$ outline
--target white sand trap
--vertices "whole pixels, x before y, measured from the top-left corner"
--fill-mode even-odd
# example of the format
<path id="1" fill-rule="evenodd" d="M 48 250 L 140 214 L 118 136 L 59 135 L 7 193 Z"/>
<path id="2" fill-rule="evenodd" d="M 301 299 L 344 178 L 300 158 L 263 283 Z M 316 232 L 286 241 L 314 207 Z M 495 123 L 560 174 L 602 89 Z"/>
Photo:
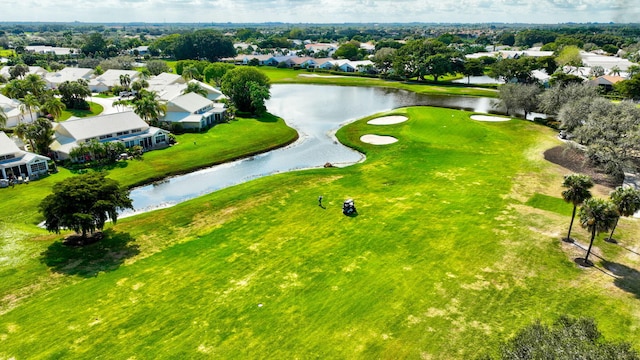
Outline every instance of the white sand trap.
<path id="1" fill-rule="evenodd" d="M 369 134 L 361 136 L 360 141 L 371 144 L 376 145 L 385 145 L 394 143 L 398 141 L 398 139 L 394 137 L 390 136 L 384 136 Z"/>
<path id="2" fill-rule="evenodd" d="M 409 119 L 405 116 L 384 116 L 386 117 L 381 117 L 373 119 L 367 122 L 367 124 L 376 125 L 389 125 L 401 123 L 406 121 Z"/>
<path id="3" fill-rule="evenodd" d="M 470 118 L 473 120 L 479 121 L 494 122 L 499 122 L 508 121 L 512 118 L 508 118 L 496 116 L 478 115 L 472 115 Z"/>

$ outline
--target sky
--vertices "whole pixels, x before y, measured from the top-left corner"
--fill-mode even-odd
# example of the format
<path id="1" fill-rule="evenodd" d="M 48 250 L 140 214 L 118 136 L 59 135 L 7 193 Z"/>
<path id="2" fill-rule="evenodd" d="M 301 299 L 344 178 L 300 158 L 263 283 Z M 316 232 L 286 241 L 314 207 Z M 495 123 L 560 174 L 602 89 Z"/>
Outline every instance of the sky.
<path id="1" fill-rule="evenodd" d="M 402 23 L 415 22 L 438 23 L 484 23 L 488 22 L 554 24 L 560 23 L 613 22 L 619 23 L 640 22 L 640 0 L 94 0 L 0 0 L 0 21 L 78 22 L 128 22 L 247 23 L 277 22 L 294 23 Z"/>

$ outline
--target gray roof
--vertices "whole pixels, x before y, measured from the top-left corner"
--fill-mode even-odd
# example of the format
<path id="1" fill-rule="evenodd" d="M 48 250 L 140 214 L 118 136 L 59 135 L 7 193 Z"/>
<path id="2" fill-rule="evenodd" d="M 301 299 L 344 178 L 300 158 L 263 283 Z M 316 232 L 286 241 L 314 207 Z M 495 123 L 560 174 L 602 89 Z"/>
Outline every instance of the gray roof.
<path id="1" fill-rule="evenodd" d="M 212 106 L 213 102 L 206 98 L 201 95 L 194 93 L 189 93 L 182 95 L 175 98 L 170 101 L 170 105 L 174 105 L 191 113 L 198 111 L 209 106 Z"/>
<path id="2" fill-rule="evenodd" d="M 66 121 L 58 124 L 56 131 L 56 135 L 69 136 L 77 140 L 83 140 L 98 137 L 102 135 L 115 133 L 133 129 L 142 129 L 143 131 L 149 128 L 148 124 L 132 111 L 124 112 Z"/>
<path id="3" fill-rule="evenodd" d="M 18 147 L 5 133 L 0 131 L 0 155 L 13 154 L 21 152 L 21 151 Z"/>

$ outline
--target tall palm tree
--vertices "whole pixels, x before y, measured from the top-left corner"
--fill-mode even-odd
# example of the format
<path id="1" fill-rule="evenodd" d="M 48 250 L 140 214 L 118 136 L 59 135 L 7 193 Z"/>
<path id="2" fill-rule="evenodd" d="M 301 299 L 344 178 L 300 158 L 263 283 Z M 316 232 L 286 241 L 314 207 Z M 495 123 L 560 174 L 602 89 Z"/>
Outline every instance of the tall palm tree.
<path id="1" fill-rule="evenodd" d="M 131 89 L 135 91 L 136 93 L 136 98 L 140 98 L 141 96 L 141 90 L 148 87 L 149 86 L 149 82 L 148 81 L 144 79 L 134 81 L 131 85 Z"/>
<path id="2" fill-rule="evenodd" d="M 46 88 L 46 83 L 42 77 L 36 74 L 28 74 L 23 81 L 25 88 L 33 95 L 38 98 L 45 92 Z"/>
<path id="3" fill-rule="evenodd" d="M 31 121 L 34 121 L 34 118 L 33 114 L 34 110 L 35 112 L 39 111 L 40 104 L 39 104 L 38 100 L 35 96 L 31 94 L 28 94 L 24 96 L 25 97 L 19 100 L 21 101 L 20 110 L 24 113 L 27 109 L 29 112 Z"/>
<path id="4" fill-rule="evenodd" d="M 608 240 L 613 242 L 613 235 L 618 223 L 619 217 L 622 216 L 628 217 L 634 215 L 640 208 L 640 192 L 634 188 L 630 187 L 622 187 L 620 186 L 610 193 L 610 199 L 617 211 L 619 216 L 616 220 L 613 226 L 610 234 Z"/>
<path id="5" fill-rule="evenodd" d="M 140 116 L 145 122 L 150 123 L 155 122 L 166 113 L 166 105 L 160 102 L 158 95 L 154 92 L 143 91 L 142 92 L 141 98 L 134 101 L 134 112 Z"/>
<path id="6" fill-rule="evenodd" d="M 618 214 L 613 203 L 606 200 L 594 198 L 590 198 L 585 200 L 580 209 L 580 219 L 582 227 L 589 230 L 591 234 L 590 244 L 584 259 L 585 264 L 590 264 L 588 260 L 596 234 L 607 231 L 613 227 L 618 217 Z"/>
<path id="7" fill-rule="evenodd" d="M 5 112 L 1 106 L 0 108 L 0 128 L 4 128 L 5 127 L 8 120 L 8 118 Z"/>
<path id="8" fill-rule="evenodd" d="M 182 92 L 182 94 L 193 93 L 195 93 L 201 95 L 205 98 L 208 94 L 208 92 L 201 86 L 196 82 L 188 82 L 186 87 Z"/>
<path id="9" fill-rule="evenodd" d="M 589 190 L 594 186 L 592 179 L 589 176 L 581 174 L 571 174 L 565 176 L 562 185 L 566 190 L 562 191 L 562 196 L 565 201 L 573 204 L 573 209 L 571 221 L 566 240 L 571 241 L 570 236 L 578 205 L 580 205 L 592 196 Z"/>
<path id="10" fill-rule="evenodd" d="M 127 89 L 128 89 L 130 84 L 131 84 L 131 79 L 129 74 L 121 74 L 119 78 L 121 86 Z"/>
<path id="11" fill-rule="evenodd" d="M 184 69 L 183 68 L 182 76 L 184 79 L 188 81 L 188 80 L 195 79 L 199 78 L 201 74 L 195 66 L 189 66 Z"/>
<path id="12" fill-rule="evenodd" d="M 54 120 L 58 119 L 62 114 L 62 113 L 66 108 L 65 104 L 58 98 L 52 96 L 48 96 L 45 101 L 40 108 L 44 112 L 50 114 Z"/>

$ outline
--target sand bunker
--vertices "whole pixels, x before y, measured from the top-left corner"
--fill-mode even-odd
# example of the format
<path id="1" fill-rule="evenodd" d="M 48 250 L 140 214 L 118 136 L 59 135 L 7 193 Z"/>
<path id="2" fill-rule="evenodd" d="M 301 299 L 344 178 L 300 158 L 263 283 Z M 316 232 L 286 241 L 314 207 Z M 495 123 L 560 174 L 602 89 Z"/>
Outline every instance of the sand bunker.
<path id="1" fill-rule="evenodd" d="M 398 141 L 398 139 L 394 137 L 390 136 L 384 136 L 369 134 L 365 135 L 363 135 L 360 139 L 362 142 L 371 144 L 376 145 L 385 145 L 394 143 Z"/>
<path id="2" fill-rule="evenodd" d="M 404 116 L 384 116 L 386 117 L 381 117 L 368 121 L 367 124 L 376 125 L 389 125 L 396 124 L 404 122 L 408 120 L 408 118 Z"/>
<path id="3" fill-rule="evenodd" d="M 473 120 L 480 121 L 495 122 L 499 122 L 508 121 L 512 119 L 508 118 L 496 116 L 478 115 L 472 115 L 470 118 Z"/>

